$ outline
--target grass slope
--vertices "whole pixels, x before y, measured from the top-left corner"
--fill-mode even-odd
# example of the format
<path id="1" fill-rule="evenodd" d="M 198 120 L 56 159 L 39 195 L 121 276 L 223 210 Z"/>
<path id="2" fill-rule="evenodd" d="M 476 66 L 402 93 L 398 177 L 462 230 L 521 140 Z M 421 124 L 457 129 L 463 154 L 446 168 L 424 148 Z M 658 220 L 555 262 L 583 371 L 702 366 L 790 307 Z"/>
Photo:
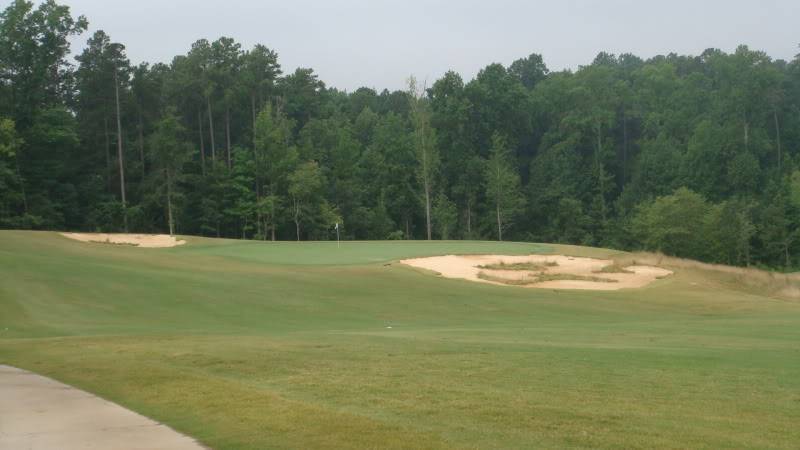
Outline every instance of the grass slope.
<path id="1" fill-rule="evenodd" d="M 307 448 L 793 448 L 800 437 L 800 304 L 742 292 L 707 272 L 684 270 L 643 290 L 600 292 L 534 290 L 441 279 L 392 262 L 398 258 L 451 253 L 496 253 L 565 252 L 579 256 L 609 256 L 606 250 L 525 244 L 472 242 L 413 242 L 333 243 L 263 243 L 189 238 L 189 245 L 170 249 L 144 249 L 74 242 L 54 233 L 0 232 L 0 362 L 35 371 L 96 393 L 170 425 L 218 449 Z"/>

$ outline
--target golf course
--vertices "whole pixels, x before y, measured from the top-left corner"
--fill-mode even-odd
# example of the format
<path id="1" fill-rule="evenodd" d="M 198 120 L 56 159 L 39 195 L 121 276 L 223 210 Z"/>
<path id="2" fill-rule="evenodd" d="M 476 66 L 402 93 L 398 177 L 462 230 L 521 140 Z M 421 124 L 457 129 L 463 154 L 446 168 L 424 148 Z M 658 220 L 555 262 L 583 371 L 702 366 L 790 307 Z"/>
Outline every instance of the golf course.
<path id="1" fill-rule="evenodd" d="M 729 273 L 700 266 L 665 267 L 675 272 L 642 288 L 611 291 L 530 289 L 445 278 L 398 262 L 402 259 L 441 255 L 516 255 L 547 254 L 616 258 L 626 254 L 609 250 L 542 244 L 436 241 L 334 242 L 268 242 L 180 237 L 187 243 L 168 249 L 76 241 L 53 232 L 0 231 L 0 363 L 35 372 L 100 396 L 171 427 L 214 449 L 319 448 L 797 448 L 800 430 L 800 302 L 767 286 L 770 281 L 748 282 L 746 272 Z"/>

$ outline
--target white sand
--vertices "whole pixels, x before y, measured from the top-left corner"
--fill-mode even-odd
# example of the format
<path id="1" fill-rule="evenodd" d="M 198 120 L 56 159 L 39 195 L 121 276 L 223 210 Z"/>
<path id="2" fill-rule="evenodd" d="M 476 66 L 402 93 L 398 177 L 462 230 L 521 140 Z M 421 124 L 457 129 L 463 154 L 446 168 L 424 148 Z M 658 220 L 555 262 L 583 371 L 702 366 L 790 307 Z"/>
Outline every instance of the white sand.
<path id="1" fill-rule="evenodd" d="M 146 248 L 162 248 L 173 247 L 185 244 L 185 240 L 178 240 L 173 236 L 161 234 L 157 235 L 147 234 L 118 234 L 96 233 L 61 233 L 64 237 L 84 242 L 119 244 L 126 244 Z"/>
<path id="2" fill-rule="evenodd" d="M 599 273 L 602 268 L 613 264 L 612 260 L 607 260 L 559 255 L 538 255 L 516 256 L 492 255 L 449 255 L 443 256 L 402 260 L 401 263 L 415 267 L 434 271 L 447 278 L 457 278 L 484 283 L 508 286 L 508 284 L 478 278 L 479 271 L 495 277 L 513 280 L 527 278 L 539 272 L 546 274 L 566 274 L 615 280 L 615 282 L 575 280 L 556 280 L 530 284 L 521 287 L 548 289 L 615 290 L 627 288 L 641 288 L 658 279 L 672 274 L 670 270 L 649 266 L 630 266 L 624 268 L 632 273 Z M 538 263 L 555 262 L 558 266 L 548 267 L 538 271 L 524 270 L 492 270 L 482 269 L 477 266 L 496 264 L 502 263 L 506 264 L 523 263 Z"/>

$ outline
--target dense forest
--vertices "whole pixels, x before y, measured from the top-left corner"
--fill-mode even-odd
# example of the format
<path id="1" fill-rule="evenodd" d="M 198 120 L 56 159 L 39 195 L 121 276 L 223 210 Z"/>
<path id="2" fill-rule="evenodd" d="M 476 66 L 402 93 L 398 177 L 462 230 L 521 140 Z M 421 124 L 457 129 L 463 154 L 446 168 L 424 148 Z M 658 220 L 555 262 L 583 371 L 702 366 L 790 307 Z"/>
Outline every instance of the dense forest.
<path id="1" fill-rule="evenodd" d="M 16 0 L 0 14 L 0 228 L 179 233 L 249 239 L 332 239 L 338 222 L 343 239 L 491 239 L 571 243 L 629 249 L 646 249 L 722 263 L 790 268 L 800 266 L 800 56 L 788 63 L 742 45 L 733 54 L 710 48 L 698 56 L 666 55 L 644 60 L 631 54 L 599 54 L 592 63 L 573 71 L 550 71 L 536 53 L 505 66 L 490 63 L 468 82 L 453 71 L 428 84 L 409 78 L 407 91 L 361 89 L 348 93 L 325 85 L 309 67 L 283 74 L 276 51 L 260 44 L 248 50 L 232 39 L 199 40 L 169 63 L 131 65 L 123 45 L 97 30 L 73 60 L 68 42 L 87 30 L 88 22 L 52 0 L 38 4 Z"/>

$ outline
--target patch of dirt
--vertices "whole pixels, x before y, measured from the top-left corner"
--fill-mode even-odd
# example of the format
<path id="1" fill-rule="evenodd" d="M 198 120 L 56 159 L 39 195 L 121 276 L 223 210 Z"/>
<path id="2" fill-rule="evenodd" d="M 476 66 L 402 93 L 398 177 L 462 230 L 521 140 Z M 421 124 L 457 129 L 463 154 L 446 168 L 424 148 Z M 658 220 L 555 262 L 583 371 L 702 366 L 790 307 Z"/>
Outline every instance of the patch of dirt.
<path id="1" fill-rule="evenodd" d="M 118 245 L 127 245 L 145 248 L 167 248 L 185 244 L 186 241 L 177 239 L 173 236 L 161 234 L 157 235 L 149 234 L 118 234 L 96 233 L 61 233 L 62 236 L 83 242 L 111 244 Z"/>
<path id="2" fill-rule="evenodd" d="M 656 280 L 672 274 L 669 270 L 652 266 L 634 265 L 623 267 L 614 267 L 610 273 L 603 268 L 616 265 L 614 261 L 601 259 L 555 255 L 506 256 L 502 255 L 448 255 L 442 256 L 401 260 L 403 264 L 436 272 L 447 278 L 457 278 L 498 285 L 514 285 L 528 288 L 551 289 L 606 290 L 616 290 L 628 288 L 641 288 Z M 513 270 L 487 269 L 487 267 L 502 267 L 503 265 L 521 267 L 538 267 L 529 271 Z M 597 273 L 602 273 L 602 282 L 597 277 Z M 542 280 L 533 282 L 525 282 L 536 279 Z"/>

